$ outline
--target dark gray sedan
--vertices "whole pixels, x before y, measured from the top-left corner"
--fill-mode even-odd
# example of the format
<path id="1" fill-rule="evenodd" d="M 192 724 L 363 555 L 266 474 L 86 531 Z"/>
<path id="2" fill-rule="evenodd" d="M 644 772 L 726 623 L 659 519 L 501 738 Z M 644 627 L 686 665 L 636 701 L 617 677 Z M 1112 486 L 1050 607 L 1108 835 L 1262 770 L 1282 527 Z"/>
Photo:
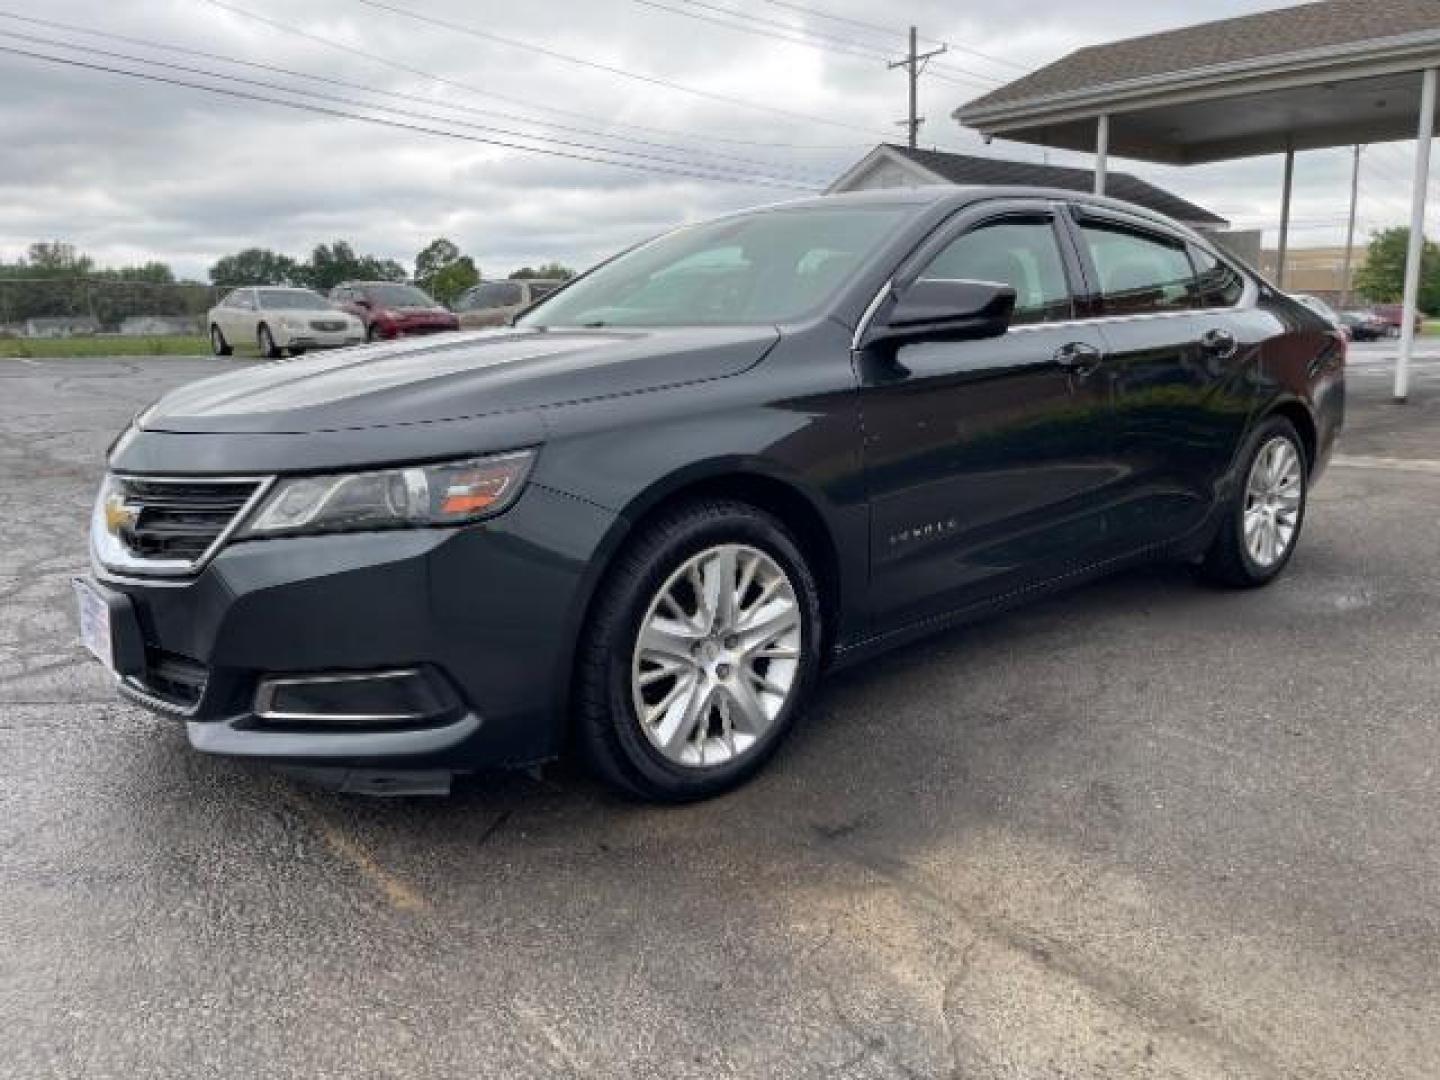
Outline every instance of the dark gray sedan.
<path id="1" fill-rule="evenodd" d="M 196 749 L 299 766 L 355 790 L 438 790 L 457 772 L 541 762 L 573 746 L 611 783 L 641 797 L 675 800 L 712 796 L 753 775 L 801 713 L 820 673 L 938 629 L 1149 559 L 1183 559 L 1227 586 L 1262 586 L 1282 571 L 1300 536 L 1307 496 L 1342 426 L 1345 344 L 1339 332 L 1184 228 L 1133 206 L 1071 192 L 941 188 L 813 199 L 689 226 L 634 249 L 559 290 L 509 329 L 384 344 L 232 372 L 175 391 L 141 414 L 114 445 L 92 520 L 93 576 L 76 581 L 84 637 L 129 698 L 183 721 Z"/>

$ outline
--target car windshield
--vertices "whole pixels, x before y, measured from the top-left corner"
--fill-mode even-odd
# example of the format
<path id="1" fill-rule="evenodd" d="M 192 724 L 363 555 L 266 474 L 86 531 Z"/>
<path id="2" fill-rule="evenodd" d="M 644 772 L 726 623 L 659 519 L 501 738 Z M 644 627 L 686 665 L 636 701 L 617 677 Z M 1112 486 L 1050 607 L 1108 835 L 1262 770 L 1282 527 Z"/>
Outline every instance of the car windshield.
<path id="1" fill-rule="evenodd" d="M 332 307 L 331 303 L 312 290 L 298 289 L 287 289 L 283 290 L 257 290 L 260 308 L 270 310 L 324 310 Z"/>
<path id="2" fill-rule="evenodd" d="M 880 247 L 910 210 L 899 205 L 810 207 L 764 211 L 679 229 L 615 259 L 531 310 L 517 325 L 532 327 L 731 325 L 767 325 L 791 320 L 816 310 Z"/>
<path id="3" fill-rule="evenodd" d="M 434 307 L 438 306 L 435 300 L 416 287 L 400 284 L 384 284 L 364 287 L 363 292 L 367 299 L 381 307 Z"/>

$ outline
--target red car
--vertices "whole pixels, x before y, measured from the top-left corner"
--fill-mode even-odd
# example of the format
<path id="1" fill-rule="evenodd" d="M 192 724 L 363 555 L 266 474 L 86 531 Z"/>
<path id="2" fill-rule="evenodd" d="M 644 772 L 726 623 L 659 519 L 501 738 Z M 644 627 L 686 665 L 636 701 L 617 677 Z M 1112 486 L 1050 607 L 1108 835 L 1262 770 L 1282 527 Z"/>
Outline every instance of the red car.
<path id="1" fill-rule="evenodd" d="M 365 325 L 367 341 L 458 330 L 460 326 L 457 316 L 420 289 L 412 285 L 390 282 L 345 282 L 331 289 L 329 296 L 334 304 L 361 319 Z"/>
<path id="2" fill-rule="evenodd" d="M 1371 311 L 1375 318 L 1387 326 L 1388 336 L 1399 337 L 1403 316 L 1403 304 L 1379 304 L 1373 306 Z M 1424 313 L 1417 311 L 1415 318 L 1415 330 L 1417 334 L 1422 331 L 1425 317 Z"/>

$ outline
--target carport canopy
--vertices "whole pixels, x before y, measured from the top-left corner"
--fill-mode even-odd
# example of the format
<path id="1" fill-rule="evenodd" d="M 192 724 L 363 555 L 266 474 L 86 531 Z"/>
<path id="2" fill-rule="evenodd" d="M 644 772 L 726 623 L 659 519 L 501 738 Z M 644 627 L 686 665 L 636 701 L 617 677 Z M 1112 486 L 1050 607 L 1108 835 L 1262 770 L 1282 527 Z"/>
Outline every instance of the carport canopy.
<path id="1" fill-rule="evenodd" d="M 1405 400 L 1413 345 L 1432 137 L 1435 132 L 1437 72 L 1440 67 L 1440 0 L 1326 0 L 1082 49 L 958 108 L 954 118 L 985 135 L 1050 147 L 1095 152 L 1095 190 L 1104 193 L 1109 154 L 1164 164 L 1191 165 L 1278 153 L 1286 155 L 1280 231 L 1280 282 L 1283 288 L 1295 151 L 1417 138 L 1417 148 L 1400 348 L 1395 377 L 1395 397 Z"/>

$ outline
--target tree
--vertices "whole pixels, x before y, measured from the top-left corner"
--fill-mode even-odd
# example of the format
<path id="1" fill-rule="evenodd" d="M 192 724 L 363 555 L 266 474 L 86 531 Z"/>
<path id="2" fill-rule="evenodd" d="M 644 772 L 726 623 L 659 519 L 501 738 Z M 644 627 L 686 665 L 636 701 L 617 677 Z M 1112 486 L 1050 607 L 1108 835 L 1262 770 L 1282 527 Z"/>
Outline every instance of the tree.
<path id="1" fill-rule="evenodd" d="M 218 260 L 209 270 L 210 281 L 217 286 L 269 285 L 297 285 L 302 283 L 303 271 L 296 261 L 288 256 L 265 249 L 250 248 Z"/>
<path id="2" fill-rule="evenodd" d="M 445 238 L 437 238 L 417 255 L 415 261 L 415 282 L 442 303 L 450 303 L 463 292 L 480 280 L 479 270 L 470 256 L 461 254 L 457 245 Z"/>
<path id="3" fill-rule="evenodd" d="M 575 270 L 553 261 L 537 268 L 523 267 L 509 275 L 511 279 L 519 280 L 528 279 L 561 280 L 569 280 L 575 276 Z"/>
<path id="4" fill-rule="evenodd" d="M 1355 287 L 1373 302 L 1394 303 L 1403 300 L 1405 270 L 1409 241 L 1409 228 L 1397 227 L 1372 234 L 1365 263 L 1355 274 Z M 1423 311 L 1432 312 L 1440 311 L 1440 247 L 1427 240 L 1422 247 L 1419 306 Z"/>
<path id="5" fill-rule="evenodd" d="M 331 245 L 319 244 L 314 249 L 307 267 L 303 267 L 305 283 L 317 290 L 327 290 L 346 280 L 391 281 L 402 282 L 408 280 L 405 268 L 395 261 L 370 255 L 358 255 L 347 241 L 337 240 Z"/>

